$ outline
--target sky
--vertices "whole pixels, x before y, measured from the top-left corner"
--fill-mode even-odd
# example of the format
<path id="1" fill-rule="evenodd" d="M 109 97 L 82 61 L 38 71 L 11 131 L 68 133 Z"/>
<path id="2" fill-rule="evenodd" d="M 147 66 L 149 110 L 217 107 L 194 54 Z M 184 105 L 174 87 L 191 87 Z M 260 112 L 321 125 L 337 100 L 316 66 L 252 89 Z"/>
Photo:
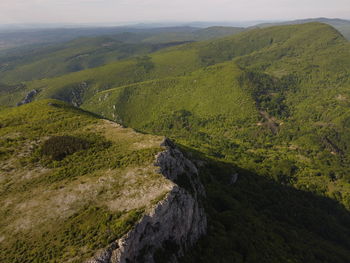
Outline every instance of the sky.
<path id="1" fill-rule="evenodd" d="M 316 17 L 322 17 L 350 19 L 350 0 L 0 0 L 0 24 L 53 23 L 114 23 L 143 22 L 161 22 L 170 21 L 177 22 L 184 21 L 188 22 L 193 21 L 232 21 L 285 20 Z"/>

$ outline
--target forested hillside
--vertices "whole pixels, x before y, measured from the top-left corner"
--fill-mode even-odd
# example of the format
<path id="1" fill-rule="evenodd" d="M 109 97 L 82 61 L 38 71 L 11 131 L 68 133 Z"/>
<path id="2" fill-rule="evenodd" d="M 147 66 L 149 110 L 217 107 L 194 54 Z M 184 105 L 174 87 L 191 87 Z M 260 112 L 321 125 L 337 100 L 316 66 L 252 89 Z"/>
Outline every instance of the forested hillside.
<path id="1" fill-rule="evenodd" d="M 218 39 L 164 46 L 158 51 L 151 42 L 130 45 L 115 43 L 110 46 L 111 51 L 101 51 L 105 65 L 64 74 L 61 67 L 67 66 L 57 51 L 57 57 L 46 58 L 57 61 L 57 76 L 23 81 L 22 71 L 15 68 L 0 88 L 0 106 L 9 107 L 37 100 L 51 98 L 58 99 L 145 133 L 167 136 L 174 140 L 197 166 L 207 194 L 204 204 L 209 221 L 208 234 L 183 258 L 183 262 L 337 262 L 349 263 L 350 258 L 350 136 L 350 42 L 332 26 L 321 23 L 300 24 L 251 29 L 235 35 Z M 111 53 L 125 56 L 120 61 L 112 62 L 108 59 Z M 79 39 L 71 45 L 83 46 Z M 105 43 L 106 39 L 98 39 L 98 45 Z M 40 67 L 31 65 L 33 69 L 41 72 Z M 131 50 L 124 54 L 123 45 Z M 89 63 L 89 58 L 82 58 L 83 63 Z M 45 56 L 38 61 L 46 60 Z"/>
<path id="2" fill-rule="evenodd" d="M 114 29 L 97 31 L 99 30 L 70 30 L 82 36 L 73 40 L 66 42 L 52 40 L 53 43 L 49 44 L 24 45 L 20 47 L 0 51 L 0 83 L 9 84 L 17 83 L 21 81 L 26 81 L 63 75 L 68 73 L 96 67 L 131 57 L 142 56 L 170 46 L 180 45 L 184 43 L 218 38 L 243 32 L 244 28 L 228 27 L 213 27 L 201 29 L 186 27 L 180 27 L 176 28 L 138 29 L 121 28 L 115 31 L 121 31 L 117 34 L 111 34 Z M 56 32 L 58 40 L 61 32 L 51 31 L 52 38 Z M 95 32 L 95 34 L 100 36 L 88 37 L 90 31 Z M 22 34 L 13 32 L 14 36 Z M 45 31 L 41 33 L 46 37 Z M 83 36 L 85 31 L 88 36 Z M 71 32 L 67 28 L 66 32 Z M 6 39 L 6 35 L 1 38 Z M 106 35 L 102 35 L 104 31 Z"/>
<path id="3" fill-rule="evenodd" d="M 281 25 L 296 24 L 303 24 L 313 22 L 325 23 L 330 25 L 337 29 L 341 34 L 349 40 L 350 40 L 350 20 L 340 19 L 335 18 L 333 19 L 328 18 L 324 18 L 320 18 L 302 19 L 298 20 L 288 21 L 276 23 L 266 23 L 256 25 L 259 27 L 264 27 Z"/>

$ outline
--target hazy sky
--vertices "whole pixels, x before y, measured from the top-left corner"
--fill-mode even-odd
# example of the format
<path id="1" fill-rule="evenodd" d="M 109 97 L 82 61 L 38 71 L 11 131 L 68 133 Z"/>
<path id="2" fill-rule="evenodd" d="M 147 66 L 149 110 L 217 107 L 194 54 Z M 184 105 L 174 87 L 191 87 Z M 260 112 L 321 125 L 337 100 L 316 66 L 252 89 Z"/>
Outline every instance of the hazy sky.
<path id="1" fill-rule="evenodd" d="M 350 0 L 231 0 L 0 0 L 0 23 L 84 23 L 117 22 L 136 21 L 134 22 L 177 21 L 236 21 L 259 20 L 279 20 L 294 19 L 310 17 L 336 17 L 350 19 Z"/>

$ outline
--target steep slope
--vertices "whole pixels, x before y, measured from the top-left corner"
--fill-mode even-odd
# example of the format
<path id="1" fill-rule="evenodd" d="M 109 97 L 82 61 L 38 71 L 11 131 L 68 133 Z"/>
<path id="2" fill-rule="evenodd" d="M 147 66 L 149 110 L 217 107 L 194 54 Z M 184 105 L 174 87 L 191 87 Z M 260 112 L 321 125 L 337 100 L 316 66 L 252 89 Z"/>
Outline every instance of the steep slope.
<path id="1" fill-rule="evenodd" d="M 200 205 L 204 192 L 203 187 L 198 179 L 197 168 L 172 144 L 160 137 L 141 134 L 112 122 L 100 119 L 88 113 L 54 100 L 44 100 L 12 109 L 4 109 L 0 111 L 0 166 L 1 175 L 0 188 L 1 193 L 0 224 L 0 262 L 82 262 L 92 257 L 98 251 L 117 251 L 119 259 L 112 261 L 110 256 L 102 262 L 124 262 L 127 257 L 134 262 L 153 262 L 157 254 L 166 253 L 174 259 L 182 255 L 206 230 L 206 217 Z M 178 251 L 168 250 L 167 243 L 177 247 Z M 156 236 L 158 241 L 152 244 L 148 241 Z M 181 184 L 185 179 L 187 183 L 183 189 Z M 99 258 L 102 252 L 98 252 L 95 257 Z"/>
<path id="2" fill-rule="evenodd" d="M 209 67 L 182 77 L 150 81 L 100 92 L 82 105 L 83 107 L 141 130 L 172 136 L 185 144 L 215 156 L 229 160 L 242 167 L 273 178 L 283 184 L 290 184 L 301 189 L 307 189 L 336 199 L 349 208 L 350 204 L 349 164 L 350 158 L 347 121 L 349 117 L 348 100 L 350 85 L 349 75 L 350 45 L 336 30 L 325 24 L 313 23 L 309 24 L 270 28 L 248 32 L 233 38 L 248 41 L 252 46 L 266 46 L 246 55 L 236 57 L 233 61 Z M 230 40 L 226 39 L 210 43 L 206 47 L 212 63 L 221 62 L 240 50 L 234 48 L 235 44 L 230 45 Z M 276 161 L 284 168 L 275 168 Z M 259 45 L 254 43 L 256 38 L 260 40 Z"/>
<path id="3" fill-rule="evenodd" d="M 350 258 L 350 212 L 341 205 L 335 201 L 310 192 L 310 189 L 298 190 L 292 187 L 278 183 L 261 173 L 257 174 L 232 165 L 227 161 L 207 160 L 201 163 L 200 174 L 205 186 L 207 194 L 206 211 L 208 215 L 208 233 L 195 248 L 191 250 L 181 262 L 185 263 L 206 262 L 250 262 L 273 263 L 286 262 L 301 263 L 306 262 L 321 263 L 347 263 Z M 283 169 L 283 164 L 276 159 L 274 165 L 276 169 Z M 260 161 L 251 157 L 244 162 Z"/>

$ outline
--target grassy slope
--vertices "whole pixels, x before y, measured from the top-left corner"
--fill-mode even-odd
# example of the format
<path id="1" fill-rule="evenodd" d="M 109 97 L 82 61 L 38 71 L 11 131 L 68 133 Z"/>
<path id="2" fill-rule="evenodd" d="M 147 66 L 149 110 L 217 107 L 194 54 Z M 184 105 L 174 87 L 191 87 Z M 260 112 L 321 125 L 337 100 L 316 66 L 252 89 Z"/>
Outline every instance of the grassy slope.
<path id="1" fill-rule="evenodd" d="M 55 100 L 44 100 L 15 108 L 0 110 L 0 197 L 0 262 L 7 262 L 79 262 L 127 232 L 153 202 L 166 193 L 170 183 L 155 171 L 153 164 L 156 153 L 161 151 L 160 144 L 162 137 L 139 134 L 130 129 L 125 129 L 114 123 L 104 120 Z M 71 136 L 89 145 L 61 159 L 52 159 L 49 154 L 45 156 L 44 143 L 54 136 L 67 136 Z M 70 148 L 75 146 L 70 141 Z M 142 185 L 142 192 L 138 185 Z"/>

